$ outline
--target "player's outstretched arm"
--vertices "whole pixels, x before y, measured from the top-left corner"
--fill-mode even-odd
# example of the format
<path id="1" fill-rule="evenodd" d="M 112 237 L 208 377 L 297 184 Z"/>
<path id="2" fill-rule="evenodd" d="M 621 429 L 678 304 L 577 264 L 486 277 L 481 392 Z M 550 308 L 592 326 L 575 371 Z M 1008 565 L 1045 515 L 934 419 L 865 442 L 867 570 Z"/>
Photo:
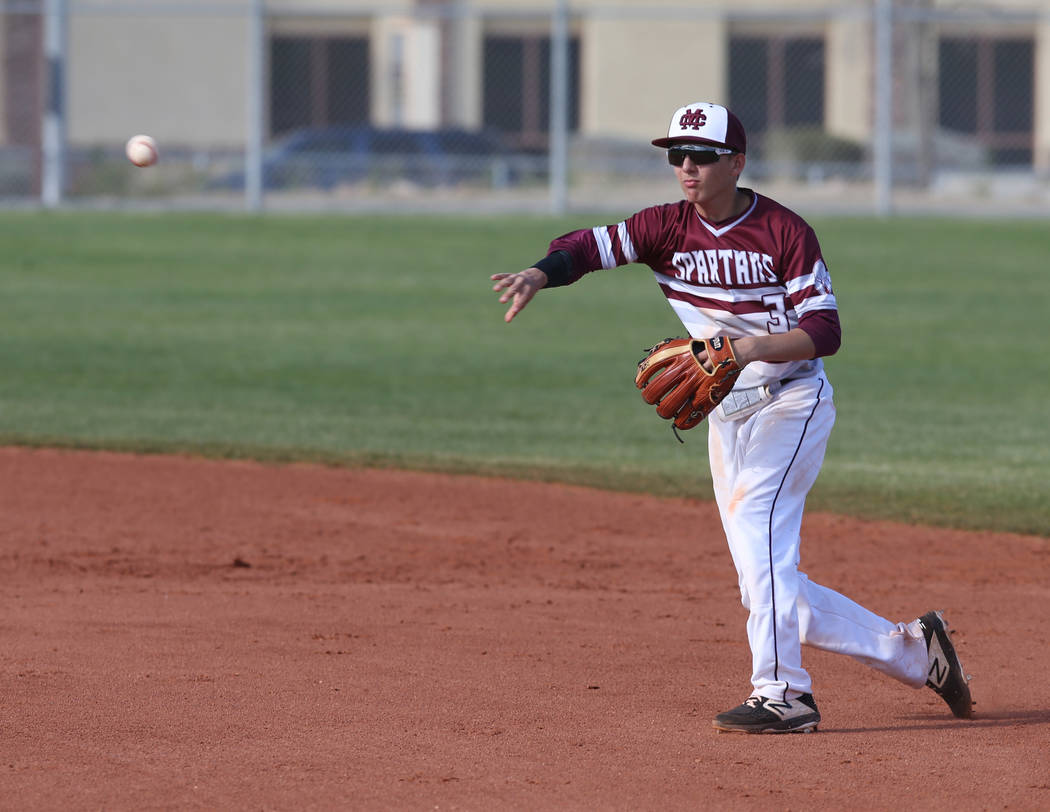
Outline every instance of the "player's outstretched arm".
<path id="1" fill-rule="evenodd" d="M 535 267 L 530 268 L 514 273 L 503 273 L 493 274 L 490 278 L 496 283 L 492 286 L 494 291 L 503 291 L 498 302 L 503 303 L 512 302 L 505 315 L 504 320 L 509 323 L 531 300 L 537 291 L 541 289 L 547 284 L 548 278 L 546 273 Z"/>

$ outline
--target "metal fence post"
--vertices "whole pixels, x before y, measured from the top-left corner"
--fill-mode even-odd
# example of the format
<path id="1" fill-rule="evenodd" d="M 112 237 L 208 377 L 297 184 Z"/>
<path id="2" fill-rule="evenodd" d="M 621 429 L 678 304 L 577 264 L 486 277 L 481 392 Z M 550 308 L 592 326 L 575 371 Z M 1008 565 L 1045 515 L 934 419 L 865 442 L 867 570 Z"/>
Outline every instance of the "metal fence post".
<path id="1" fill-rule="evenodd" d="M 875 213 L 879 216 L 889 216 L 893 209 L 892 189 L 893 179 L 893 47 L 892 43 L 893 27 L 893 0 L 875 0 L 875 97 L 873 129 L 873 168 Z"/>
<path id="2" fill-rule="evenodd" d="M 47 67 L 47 95 L 42 126 L 42 158 L 41 195 L 43 206 L 51 208 L 61 205 L 65 187 L 66 125 L 66 78 L 65 67 L 67 52 L 68 11 L 67 0 L 48 0 L 45 7 L 44 32 Z"/>
<path id="3" fill-rule="evenodd" d="M 247 90 L 245 165 L 245 208 L 250 211 L 260 211 L 263 206 L 263 152 L 265 105 L 264 91 L 266 78 L 265 39 L 265 19 L 264 0 L 253 0 L 248 13 L 248 41 Z"/>
<path id="4" fill-rule="evenodd" d="M 569 12 L 567 0 L 558 0 L 555 5 L 552 18 L 550 87 L 549 170 L 550 202 L 552 214 L 559 215 L 565 213 L 567 208 L 568 123 L 569 41 L 568 24 Z"/>

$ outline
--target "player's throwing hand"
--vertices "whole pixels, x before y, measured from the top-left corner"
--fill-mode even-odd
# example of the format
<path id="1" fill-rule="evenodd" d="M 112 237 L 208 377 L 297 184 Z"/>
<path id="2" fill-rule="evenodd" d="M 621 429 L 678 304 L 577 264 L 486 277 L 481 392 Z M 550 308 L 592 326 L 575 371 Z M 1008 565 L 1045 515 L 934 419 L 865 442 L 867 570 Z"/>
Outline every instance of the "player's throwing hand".
<path id="1" fill-rule="evenodd" d="M 503 318 L 509 323 L 531 300 L 537 291 L 543 288 L 547 282 L 547 275 L 540 269 L 533 267 L 514 273 L 501 273 L 493 274 L 491 278 L 494 282 L 493 291 L 504 291 L 499 299 L 499 303 L 513 302 Z"/>

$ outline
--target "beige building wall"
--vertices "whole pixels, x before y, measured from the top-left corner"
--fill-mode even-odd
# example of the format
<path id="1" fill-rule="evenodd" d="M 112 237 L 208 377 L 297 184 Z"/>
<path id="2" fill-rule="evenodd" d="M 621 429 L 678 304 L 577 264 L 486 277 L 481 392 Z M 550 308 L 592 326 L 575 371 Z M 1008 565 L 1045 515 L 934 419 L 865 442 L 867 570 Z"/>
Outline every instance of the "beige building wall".
<path id="1" fill-rule="evenodd" d="M 864 142 L 869 141 L 873 119 L 874 61 L 873 33 L 869 24 L 861 19 L 834 20 L 827 26 L 825 44 L 825 123 L 829 132 L 838 136 Z"/>
<path id="2" fill-rule="evenodd" d="M 451 83 L 459 90 L 451 95 L 449 111 L 450 124 L 467 128 L 476 128 L 481 126 L 483 119 L 483 33 L 481 20 L 476 17 L 463 16 L 450 22 L 450 56 Z"/>
<path id="3" fill-rule="evenodd" d="M 441 125 L 441 46 L 439 25 L 435 20 L 385 15 L 376 17 L 371 29 L 372 91 L 372 116 L 375 123 L 382 126 L 402 126 L 412 128 L 435 128 Z"/>
<path id="4" fill-rule="evenodd" d="M 1035 66 L 1034 86 L 1036 97 L 1034 101 L 1034 167 L 1042 173 L 1050 173 L 1050 22 L 1044 22 L 1036 27 Z"/>
<path id="5" fill-rule="evenodd" d="M 234 17 L 215 17 L 131 15 L 113 16 L 88 14 L 71 16 L 69 36 L 67 137 L 72 145 L 118 143 L 138 132 L 153 134 L 161 142 L 213 146 L 244 144 L 247 103 L 247 47 L 248 27 L 245 20 Z"/>
<path id="6" fill-rule="evenodd" d="M 703 25 L 683 25 L 681 21 L 639 23 L 635 20 L 597 18 L 585 21 L 581 27 L 581 129 L 583 134 L 593 136 L 651 139 L 665 134 L 671 113 L 680 106 L 695 101 L 724 101 L 726 92 L 725 65 L 726 39 L 724 25 L 714 22 Z"/>

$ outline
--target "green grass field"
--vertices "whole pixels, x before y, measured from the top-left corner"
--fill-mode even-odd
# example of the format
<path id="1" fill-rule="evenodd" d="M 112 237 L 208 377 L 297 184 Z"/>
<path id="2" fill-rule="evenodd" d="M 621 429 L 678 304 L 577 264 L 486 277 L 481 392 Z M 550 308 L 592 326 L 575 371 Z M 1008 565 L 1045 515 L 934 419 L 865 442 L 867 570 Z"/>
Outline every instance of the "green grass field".
<path id="1" fill-rule="evenodd" d="M 639 398 L 631 380 L 643 347 L 682 330 L 644 266 L 596 273 L 570 288 L 542 292 L 516 322 L 506 326 L 487 275 L 522 268 L 544 254 L 551 236 L 616 218 L 466 218 L 6 212 L 0 218 L 5 256 L 0 277 L 5 339 L 0 344 L 0 442 L 391 466 L 530 477 L 709 499 L 705 428 L 689 431 L 683 446 Z M 1042 310 L 1050 299 L 1044 222 L 815 219 L 833 277 L 844 329 L 843 349 L 827 363 L 840 412 L 824 469 L 810 499 L 810 508 L 959 527 L 1050 535 L 1050 437 L 1046 405 L 1050 369 Z"/>

